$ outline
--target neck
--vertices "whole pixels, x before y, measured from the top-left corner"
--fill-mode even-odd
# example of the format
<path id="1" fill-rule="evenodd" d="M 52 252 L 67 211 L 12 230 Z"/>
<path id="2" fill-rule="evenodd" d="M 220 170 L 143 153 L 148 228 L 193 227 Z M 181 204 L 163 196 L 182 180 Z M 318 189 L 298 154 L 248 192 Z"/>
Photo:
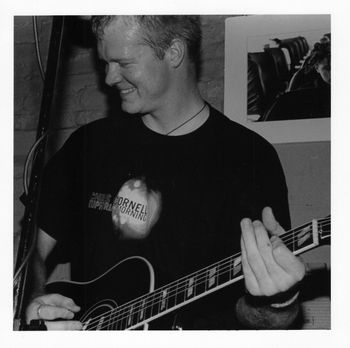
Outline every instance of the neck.
<path id="1" fill-rule="evenodd" d="M 177 135 L 181 135 L 189 133 L 200 127 L 205 122 L 209 115 L 209 111 L 208 108 L 203 108 L 205 102 L 200 95 L 196 85 L 187 82 L 182 84 L 182 88 L 178 87 L 171 93 L 169 95 L 165 103 L 164 101 L 161 106 L 154 111 L 143 116 L 142 120 L 147 127 L 156 132 L 162 134 Z M 190 118 L 196 115 L 193 119 Z M 180 127 L 176 129 L 179 125 Z"/>

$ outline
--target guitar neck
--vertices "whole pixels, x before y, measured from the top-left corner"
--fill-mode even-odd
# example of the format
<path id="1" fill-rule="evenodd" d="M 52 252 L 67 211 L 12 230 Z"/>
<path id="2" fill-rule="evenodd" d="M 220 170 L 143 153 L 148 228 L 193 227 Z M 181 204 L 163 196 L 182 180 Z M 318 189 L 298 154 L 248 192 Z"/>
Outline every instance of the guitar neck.
<path id="1" fill-rule="evenodd" d="M 222 260 L 173 282 L 141 297 L 127 303 L 107 313 L 109 320 L 113 325 L 114 329 L 118 330 L 133 329 L 151 321 L 187 304 L 238 281 L 243 278 L 241 258 L 241 253 L 237 253 Z M 314 220 L 309 223 L 287 232 L 280 236 L 282 240 L 292 252 L 296 255 L 318 246 L 322 241 L 330 236 L 330 217 L 319 220 Z M 89 330 L 89 323 L 86 323 L 86 329 Z"/>

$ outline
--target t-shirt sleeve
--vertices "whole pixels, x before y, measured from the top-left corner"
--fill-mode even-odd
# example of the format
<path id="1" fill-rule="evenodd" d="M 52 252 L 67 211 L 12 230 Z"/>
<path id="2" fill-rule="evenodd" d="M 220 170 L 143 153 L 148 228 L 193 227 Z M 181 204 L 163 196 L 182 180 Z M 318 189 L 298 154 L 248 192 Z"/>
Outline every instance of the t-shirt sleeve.
<path id="1" fill-rule="evenodd" d="M 40 190 L 37 220 L 37 226 L 59 242 L 65 241 L 66 237 L 74 231 L 74 222 L 78 213 L 77 195 L 79 163 L 78 152 L 81 137 L 79 131 L 73 134 L 66 142 L 63 146 L 48 162 L 44 169 Z"/>
<path id="2" fill-rule="evenodd" d="M 262 144 L 257 152 L 257 158 L 258 156 L 256 172 L 257 191 L 259 192 L 260 200 L 260 209 L 266 206 L 270 206 L 273 210 L 276 219 L 282 227 L 286 230 L 290 229 L 291 225 L 288 198 L 288 190 L 283 169 L 277 153 L 273 146 L 266 142 Z"/>

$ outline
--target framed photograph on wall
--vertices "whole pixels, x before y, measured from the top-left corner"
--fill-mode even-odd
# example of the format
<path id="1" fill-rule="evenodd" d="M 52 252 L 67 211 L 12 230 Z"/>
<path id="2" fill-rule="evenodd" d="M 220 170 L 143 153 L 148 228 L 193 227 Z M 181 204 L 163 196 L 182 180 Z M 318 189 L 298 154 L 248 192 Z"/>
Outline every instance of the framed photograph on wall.
<path id="1" fill-rule="evenodd" d="M 224 108 L 225 114 L 233 120 L 242 124 L 260 134 L 272 143 L 280 143 L 322 141 L 330 141 L 331 92 L 330 69 L 330 42 L 331 38 L 330 15 L 253 15 L 228 18 L 225 24 L 225 91 Z"/>

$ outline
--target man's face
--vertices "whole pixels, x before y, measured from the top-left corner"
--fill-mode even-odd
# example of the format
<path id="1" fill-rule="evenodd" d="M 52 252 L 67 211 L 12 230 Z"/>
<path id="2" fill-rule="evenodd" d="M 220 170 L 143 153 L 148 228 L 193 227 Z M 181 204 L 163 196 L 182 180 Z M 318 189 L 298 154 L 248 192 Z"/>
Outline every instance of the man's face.
<path id="1" fill-rule="evenodd" d="M 118 89 L 122 102 L 122 109 L 130 114 L 141 113 L 145 114 L 155 112 L 161 108 L 167 101 L 166 97 L 169 90 L 170 82 L 170 67 L 166 58 L 162 60 L 156 57 L 152 48 L 142 43 L 140 30 L 136 24 L 126 24 L 120 20 L 115 20 L 106 28 L 103 38 L 99 40 L 97 48 L 99 56 L 106 64 L 105 73 L 106 71 L 105 81 L 107 85 Z"/>

